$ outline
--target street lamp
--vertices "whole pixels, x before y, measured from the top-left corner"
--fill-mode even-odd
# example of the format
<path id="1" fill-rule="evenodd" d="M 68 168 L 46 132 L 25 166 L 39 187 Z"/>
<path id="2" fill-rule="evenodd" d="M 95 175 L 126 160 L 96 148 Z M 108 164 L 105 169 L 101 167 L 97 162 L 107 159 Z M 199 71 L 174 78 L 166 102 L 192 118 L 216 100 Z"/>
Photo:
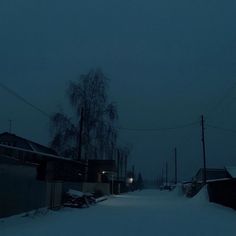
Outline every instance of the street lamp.
<path id="1" fill-rule="evenodd" d="M 128 178 L 128 183 L 131 184 L 132 184 L 134 180 L 131 176 L 131 178 Z"/>

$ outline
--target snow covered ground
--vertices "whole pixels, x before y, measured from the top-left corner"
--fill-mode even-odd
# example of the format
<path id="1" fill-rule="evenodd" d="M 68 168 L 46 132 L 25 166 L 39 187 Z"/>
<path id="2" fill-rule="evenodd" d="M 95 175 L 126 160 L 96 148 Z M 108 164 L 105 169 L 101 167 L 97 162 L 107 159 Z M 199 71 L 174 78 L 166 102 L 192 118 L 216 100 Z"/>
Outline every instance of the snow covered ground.
<path id="1" fill-rule="evenodd" d="M 54 235 L 59 236 L 73 236 L 77 235 L 86 236 L 91 236 L 95 235 L 100 236 L 120 236 L 133 235 L 137 236 L 152 235 L 168 236 L 173 235 L 178 235 L 183 236 L 187 235 L 194 236 L 214 236 L 221 235 L 223 236 L 236 235 L 236 211 L 214 204 L 208 203 L 205 189 L 199 195 L 192 199 L 187 199 L 180 194 L 178 190 L 171 192 L 152 190 L 146 190 L 113 197 L 107 200 L 87 209 L 72 209 L 66 208 L 56 212 L 49 211 L 46 215 L 38 214 L 34 216 L 24 217 L 16 216 L 9 218 L 0 220 L 0 236 L 50 236 Z"/>

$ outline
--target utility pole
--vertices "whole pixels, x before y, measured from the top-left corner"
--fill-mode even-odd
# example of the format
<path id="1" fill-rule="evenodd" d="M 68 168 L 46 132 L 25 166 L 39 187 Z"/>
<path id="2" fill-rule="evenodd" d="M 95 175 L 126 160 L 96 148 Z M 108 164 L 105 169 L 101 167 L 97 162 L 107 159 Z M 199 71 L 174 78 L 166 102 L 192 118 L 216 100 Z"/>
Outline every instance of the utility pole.
<path id="1" fill-rule="evenodd" d="M 9 121 L 9 133 L 12 133 L 12 120 L 11 119 L 7 120 Z"/>
<path id="2" fill-rule="evenodd" d="M 162 166 L 161 179 L 161 183 L 164 187 L 164 168 Z"/>
<path id="3" fill-rule="evenodd" d="M 176 185 L 178 180 L 177 177 L 178 174 L 177 169 L 178 171 L 177 166 L 177 148 L 174 149 L 175 159 L 175 183 Z"/>
<path id="4" fill-rule="evenodd" d="M 206 164 L 206 155 L 205 140 L 205 128 L 204 124 L 205 125 L 204 117 L 202 114 L 201 118 L 201 122 L 202 134 L 202 140 L 203 156 L 203 162 L 204 166 L 203 175 L 203 179 L 204 185 L 205 185 L 207 181 Z"/>
<path id="5" fill-rule="evenodd" d="M 127 175 L 127 156 L 125 153 L 124 159 L 125 157 L 124 163 L 125 161 L 124 168 L 124 173 L 125 171 L 124 178 L 125 182 L 126 181 Z"/>
<path id="6" fill-rule="evenodd" d="M 131 177 L 135 178 L 135 166 L 133 164 L 132 169 L 132 174 L 133 176 Z"/>
<path id="7" fill-rule="evenodd" d="M 120 161 L 120 176 L 122 180 L 123 178 L 123 168 L 124 162 L 123 153 L 121 150 Z"/>
<path id="8" fill-rule="evenodd" d="M 166 160 L 166 187 L 168 184 L 168 162 Z"/>
<path id="9" fill-rule="evenodd" d="M 120 154 L 120 151 L 121 150 L 117 149 L 117 179 L 119 182 L 120 178 L 120 156 L 121 158 Z"/>
<path id="10" fill-rule="evenodd" d="M 81 160 L 82 158 L 82 145 L 83 131 L 84 115 L 84 110 L 82 107 L 80 114 L 79 130 L 79 134 L 78 147 L 78 160 Z"/>

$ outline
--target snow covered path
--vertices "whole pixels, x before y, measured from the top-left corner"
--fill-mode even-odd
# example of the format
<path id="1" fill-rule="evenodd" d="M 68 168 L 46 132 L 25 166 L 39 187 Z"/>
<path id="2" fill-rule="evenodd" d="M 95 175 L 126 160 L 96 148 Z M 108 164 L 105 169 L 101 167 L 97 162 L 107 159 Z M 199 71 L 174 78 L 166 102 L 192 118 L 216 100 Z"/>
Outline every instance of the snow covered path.
<path id="1" fill-rule="evenodd" d="M 63 209 L 57 212 L 50 212 L 46 215 L 37 215 L 33 217 L 12 217 L 4 220 L 0 220 L 0 236 L 50 236 L 54 235 L 59 236 L 73 236 L 77 235 L 86 236 L 104 236 L 108 235 L 117 236 L 136 235 L 134 236 L 155 235 L 168 236 L 173 235 L 208 236 L 229 235 L 236 236 L 236 211 L 213 204 L 208 203 L 204 198 L 204 193 L 194 199 L 187 199 L 178 195 L 177 191 L 171 192 L 162 192 L 155 190 L 147 190 L 143 191 L 117 196 L 88 209 Z"/>

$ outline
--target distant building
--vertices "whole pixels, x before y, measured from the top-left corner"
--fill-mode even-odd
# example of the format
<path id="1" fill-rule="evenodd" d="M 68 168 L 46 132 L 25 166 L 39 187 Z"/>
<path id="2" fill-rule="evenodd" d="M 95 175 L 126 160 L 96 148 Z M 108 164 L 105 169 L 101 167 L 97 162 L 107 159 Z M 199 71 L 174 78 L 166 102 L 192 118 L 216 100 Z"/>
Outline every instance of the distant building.
<path id="1" fill-rule="evenodd" d="M 91 182 L 109 182 L 113 177 L 113 181 L 115 177 L 116 177 L 117 173 L 116 163 L 115 160 L 88 160 L 88 181 Z"/>

